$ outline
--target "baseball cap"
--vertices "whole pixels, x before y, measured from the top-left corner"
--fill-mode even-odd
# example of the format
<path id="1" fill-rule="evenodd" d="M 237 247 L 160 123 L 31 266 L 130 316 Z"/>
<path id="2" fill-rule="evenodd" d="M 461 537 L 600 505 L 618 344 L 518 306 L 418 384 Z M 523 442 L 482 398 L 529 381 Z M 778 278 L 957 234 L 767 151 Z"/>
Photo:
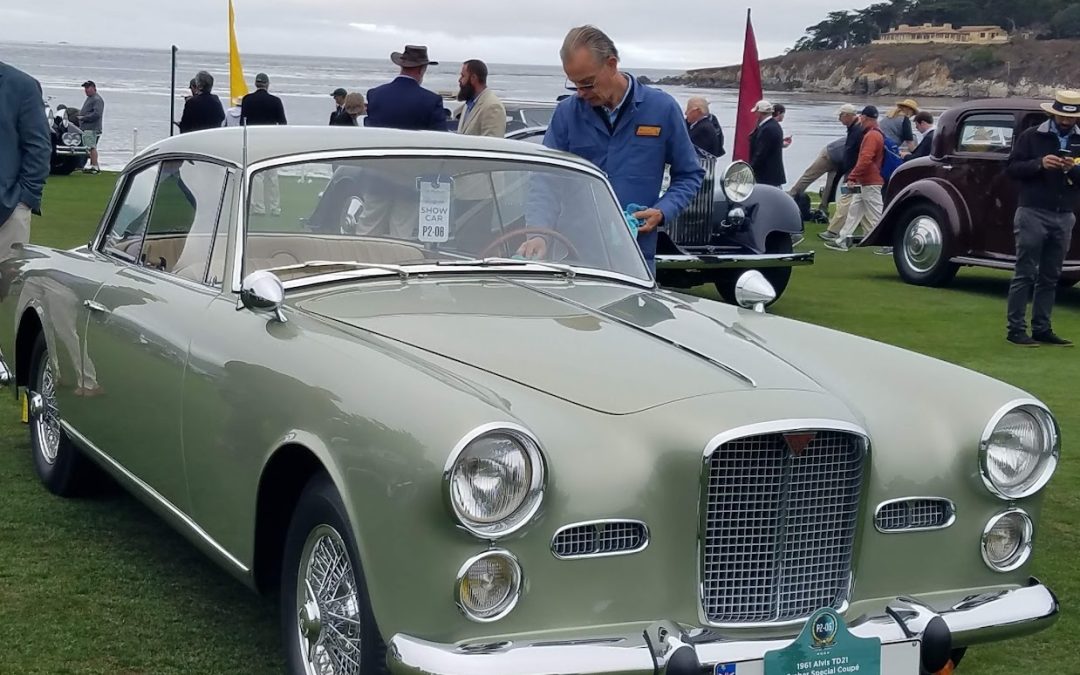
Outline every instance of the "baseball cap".
<path id="1" fill-rule="evenodd" d="M 838 115 L 851 114 L 858 114 L 859 112 L 858 108 L 851 104 L 844 104 L 839 108 Z"/>
<path id="2" fill-rule="evenodd" d="M 339 97 L 339 96 L 343 97 L 349 95 L 346 89 L 341 87 L 337 87 L 331 94 L 332 97 Z"/>
<path id="3" fill-rule="evenodd" d="M 96 87 L 96 86 L 95 82 L 91 80 L 86 80 L 81 86 L 84 88 L 94 86 L 92 87 Z"/>
<path id="4" fill-rule="evenodd" d="M 771 113 L 775 110 L 773 104 L 766 100 L 760 100 L 754 107 L 750 112 L 761 113 Z"/>
<path id="5" fill-rule="evenodd" d="M 875 119 L 879 118 L 879 111 L 874 105 L 868 105 L 864 107 L 860 114 L 864 117 Z"/>
<path id="6" fill-rule="evenodd" d="M 267 73 L 258 73 L 255 78 L 255 85 L 264 84 L 269 84 L 269 79 Z"/>

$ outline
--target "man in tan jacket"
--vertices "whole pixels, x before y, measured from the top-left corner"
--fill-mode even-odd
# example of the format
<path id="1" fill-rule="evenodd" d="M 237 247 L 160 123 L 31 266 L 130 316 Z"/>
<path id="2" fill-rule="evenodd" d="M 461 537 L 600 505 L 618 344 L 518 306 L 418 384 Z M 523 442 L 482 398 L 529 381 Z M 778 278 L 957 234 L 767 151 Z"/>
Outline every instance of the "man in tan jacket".
<path id="1" fill-rule="evenodd" d="M 487 86 L 488 68 L 484 62 L 474 59 L 463 63 L 459 79 L 459 91 L 456 99 L 465 103 L 458 111 L 459 120 L 458 133 L 468 135 L 496 137 L 501 138 L 506 134 L 506 114 L 505 107 L 496 95 Z"/>

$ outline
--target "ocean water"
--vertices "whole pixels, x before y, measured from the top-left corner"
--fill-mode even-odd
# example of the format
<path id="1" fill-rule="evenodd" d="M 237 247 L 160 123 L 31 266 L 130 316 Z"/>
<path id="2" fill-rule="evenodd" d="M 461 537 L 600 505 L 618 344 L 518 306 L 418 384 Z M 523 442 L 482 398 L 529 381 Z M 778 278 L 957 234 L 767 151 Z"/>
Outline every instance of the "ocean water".
<path id="1" fill-rule="evenodd" d="M 0 59 L 31 74 L 40 81 L 52 104 L 80 107 L 85 97 L 80 84 L 89 78 L 95 81 L 105 102 L 104 133 L 99 149 L 103 168 L 121 169 L 137 150 L 169 135 L 170 103 L 174 101 L 178 120 L 189 81 L 199 69 L 209 70 L 216 78 L 215 88 L 219 94 L 228 94 L 228 59 L 225 53 L 178 52 L 175 96 L 170 90 L 170 50 L 136 50 L 52 44 L 0 43 Z M 258 71 L 269 74 L 272 92 L 282 98 L 290 124 L 325 125 L 334 105 L 329 93 L 338 87 L 363 92 L 394 77 L 397 68 L 387 60 L 245 54 L 242 60 L 250 83 Z M 794 143 L 784 152 L 788 178 L 793 183 L 825 145 L 845 132 L 835 117 L 841 103 L 874 103 L 884 109 L 896 102 L 889 100 L 857 100 L 839 95 L 766 92 L 766 97 L 789 108 L 783 127 Z M 490 64 L 489 84 L 504 100 L 551 101 L 564 92 L 564 76 L 559 66 Z M 705 95 L 724 128 L 729 153 L 732 147 L 738 91 L 664 87 L 683 107 L 690 96 Z M 429 70 L 423 86 L 438 92 L 456 91 L 459 63 L 443 63 Z M 954 99 L 921 100 L 921 105 L 935 113 L 957 103 Z M 675 72 L 635 68 L 625 63 L 628 72 L 656 79 Z"/>

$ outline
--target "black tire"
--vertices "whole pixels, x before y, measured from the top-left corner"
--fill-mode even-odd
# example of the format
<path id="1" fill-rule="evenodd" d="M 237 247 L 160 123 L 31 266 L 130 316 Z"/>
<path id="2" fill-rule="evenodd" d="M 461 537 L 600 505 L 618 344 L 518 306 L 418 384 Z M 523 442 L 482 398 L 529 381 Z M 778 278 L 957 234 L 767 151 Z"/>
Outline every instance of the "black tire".
<path id="1" fill-rule="evenodd" d="M 952 234 L 947 218 L 940 208 L 930 203 L 922 202 L 913 205 L 904 211 L 894 232 L 893 245 L 894 263 L 900 277 L 907 283 L 920 286 L 939 287 L 948 285 L 956 276 L 959 266 L 949 260 Z"/>
<path id="2" fill-rule="evenodd" d="M 728 304 L 737 304 L 735 289 L 739 277 L 748 270 L 725 271 L 715 276 L 713 282 L 721 298 Z M 776 297 L 770 305 L 779 300 L 789 283 L 792 273 L 792 266 L 758 269 L 773 287 L 776 293 Z M 774 232 L 766 238 L 766 253 L 775 254 L 792 254 L 794 249 L 791 233 Z"/>
<path id="3" fill-rule="evenodd" d="M 59 411 L 56 406 L 55 397 L 56 382 L 54 369 L 49 362 L 47 345 L 43 334 L 39 334 L 36 339 L 30 361 L 30 395 L 37 394 L 41 396 L 45 406 L 41 412 L 30 419 L 29 430 L 35 471 L 43 485 L 54 494 L 65 498 L 84 494 L 93 483 L 96 476 L 95 468 L 65 434 L 59 424 Z"/>
<path id="4" fill-rule="evenodd" d="M 386 648 L 380 637 L 369 602 L 356 545 L 345 508 L 335 487 L 327 475 L 319 474 L 312 478 L 302 492 L 290 522 L 283 553 L 280 599 L 282 635 L 286 651 L 288 672 L 294 675 L 307 675 L 305 664 L 307 649 L 302 645 L 301 612 L 303 602 L 298 597 L 298 582 L 302 582 L 300 570 L 324 545 L 329 551 L 343 547 L 351 565 L 352 574 L 346 573 L 340 584 L 331 589 L 320 588 L 315 592 L 319 597 L 315 604 L 321 616 L 331 604 L 338 614 L 348 613 L 342 598 L 344 593 L 354 593 L 358 628 L 347 622 L 335 621 L 340 632 L 348 635 L 355 651 L 350 652 L 351 660 L 359 653 L 360 675 L 383 675 L 386 671 Z M 323 640 L 319 646 L 324 650 L 336 648 L 335 641 Z"/>

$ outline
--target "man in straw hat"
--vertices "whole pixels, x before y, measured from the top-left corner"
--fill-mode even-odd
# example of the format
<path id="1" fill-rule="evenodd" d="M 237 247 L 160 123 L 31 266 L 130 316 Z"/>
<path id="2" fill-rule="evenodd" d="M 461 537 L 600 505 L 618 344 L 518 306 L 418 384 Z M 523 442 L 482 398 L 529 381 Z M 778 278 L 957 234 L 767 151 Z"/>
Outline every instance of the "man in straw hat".
<path id="1" fill-rule="evenodd" d="M 400 67 L 400 74 L 391 82 L 369 90 L 367 96 L 368 110 L 364 126 L 417 130 L 447 131 L 447 115 L 441 97 L 437 94 L 421 87 L 428 66 L 438 65 L 437 61 L 429 60 L 427 46 L 406 45 L 403 52 L 392 52 L 391 61 Z"/>
<path id="2" fill-rule="evenodd" d="M 1076 165 L 1080 154 L 1080 91 L 1058 91 L 1054 102 L 1041 105 L 1051 118 L 1039 126 L 1025 130 L 1014 143 L 1007 167 L 1007 174 L 1021 183 L 1019 204 L 1014 221 L 1016 244 L 1016 264 L 1007 304 L 1007 340 L 1015 345 L 1035 347 L 1041 345 L 1071 346 L 1071 342 L 1056 335 L 1051 327 L 1051 315 L 1063 263 L 1071 242 L 1072 231 L 1076 221 L 1075 211 L 1080 205 L 1080 168 Z M 1027 334 L 1026 313 L 1028 298 L 1032 298 L 1032 335 Z"/>

